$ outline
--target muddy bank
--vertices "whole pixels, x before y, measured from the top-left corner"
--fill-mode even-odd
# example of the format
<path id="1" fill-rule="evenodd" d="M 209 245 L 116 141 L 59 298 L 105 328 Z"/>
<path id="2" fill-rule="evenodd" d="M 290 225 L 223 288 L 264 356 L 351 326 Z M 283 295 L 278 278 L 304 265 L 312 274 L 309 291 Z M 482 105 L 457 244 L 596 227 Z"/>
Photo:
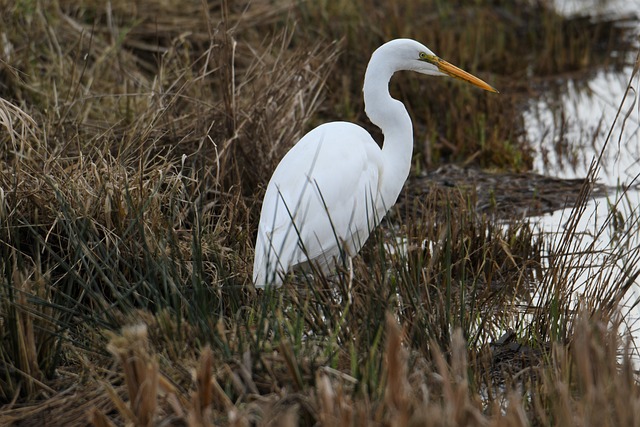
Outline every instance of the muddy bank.
<path id="1" fill-rule="evenodd" d="M 427 171 L 409 180 L 398 202 L 400 211 L 419 205 L 419 201 L 425 199 L 434 191 L 445 193 L 453 191 L 461 193 L 467 202 L 467 206 L 472 206 L 477 212 L 490 214 L 500 218 L 526 217 L 543 215 L 561 209 L 572 207 L 580 197 L 583 186 L 588 185 L 589 197 L 596 198 L 606 196 L 608 191 L 613 189 L 599 183 L 588 183 L 585 178 L 571 179 L 560 179 L 531 172 L 523 173 L 511 173 L 493 172 L 472 168 L 465 168 L 454 165 L 446 165 L 431 171 Z"/>

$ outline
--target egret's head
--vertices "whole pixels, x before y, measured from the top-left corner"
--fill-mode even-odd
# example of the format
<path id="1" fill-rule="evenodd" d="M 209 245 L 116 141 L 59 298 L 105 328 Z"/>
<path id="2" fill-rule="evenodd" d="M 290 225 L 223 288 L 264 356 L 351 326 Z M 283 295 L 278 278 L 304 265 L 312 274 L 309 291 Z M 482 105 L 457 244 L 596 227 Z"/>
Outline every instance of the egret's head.
<path id="1" fill-rule="evenodd" d="M 396 65 L 397 70 L 409 70 L 418 72 L 424 74 L 436 76 L 447 76 L 459 79 L 465 81 L 488 91 L 495 92 L 499 91 L 480 79 L 440 58 L 428 48 L 415 40 L 407 39 L 396 39 L 387 43 L 380 48 L 385 54 L 393 58 Z"/>

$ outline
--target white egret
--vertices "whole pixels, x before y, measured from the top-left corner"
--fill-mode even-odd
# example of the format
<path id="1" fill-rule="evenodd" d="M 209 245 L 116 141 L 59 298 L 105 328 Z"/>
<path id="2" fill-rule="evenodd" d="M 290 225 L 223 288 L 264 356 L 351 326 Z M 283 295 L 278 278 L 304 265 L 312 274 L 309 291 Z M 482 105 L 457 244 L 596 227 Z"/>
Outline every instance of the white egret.
<path id="1" fill-rule="evenodd" d="M 253 280 L 256 287 L 280 286 L 285 274 L 295 267 L 312 262 L 325 272 L 330 272 L 342 257 L 351 257 L 357 254 L 373 229 L 395 203 L 409 174 L 413 147 L 413 132 L 411 119 L 404 105 L 390 96 L 388 84 L 395 71 L 408 70 L 435 76 L 452 76 L 492 92 L 498 92 L 485 82 L 441 59 L 425 46 L 411 39 L 397 39 L 385 43 L 373 53 L 366 69 L 363 90 L 366 113 L 370 120 L 382 130 L 385 138 L 381 149 L 365 129 L 353 123 L 335 122 L 324 124 L 307 133 L 282 159 L 272 176 L 267 188 L 262 207 L 255 250 Z"/>

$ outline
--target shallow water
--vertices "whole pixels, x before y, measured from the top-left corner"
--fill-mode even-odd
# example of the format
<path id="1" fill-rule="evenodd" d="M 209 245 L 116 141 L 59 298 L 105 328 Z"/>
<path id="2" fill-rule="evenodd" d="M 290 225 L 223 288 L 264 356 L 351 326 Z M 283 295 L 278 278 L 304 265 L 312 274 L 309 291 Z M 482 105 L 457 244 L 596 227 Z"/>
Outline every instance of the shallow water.
<path id="1" fill-rule="evenodd" d="M 581 178 L 587 176 L 591 163 L 602 155 L 596 180 L 610 186 L 608 197 L 591 200 L 578 225 L 579 235 L 571 244 L 576 253 L 587 248 L 589 252 L 602 251 L 598 255 L 584 256 L 583 267 L 571 274 L 575 284 L 574 292 L 579 295 L 589 281 L 596 285 L 612 271 L 619 276 L 624 266 L 608 258 L 608 254 L 623 251 L 633 261 L 640 250 L 640 207 L 640 112 L 638 94 L 640 79 L 637 75 L 632 78 L 633 67 L 629 64 L 620 71 L 602 70 L 586 82 L 566 81 L 564 90 L 531 101 L 525 116 L 527 136 L 536 150 L 534 166 L 535 171 L 546 175 L 565 178 Z M 601 14 L 626 16 L 640 12 L 640 1 L 556 0 L 558 10 L 568 15 L 587 10 L 594 16 Z M 544 234 L 558 241 L 571 216 L 571 209 L 566 209 L 531 219 Z M 640 338 L 640 331 L 636 324 L 640 322 L 640 309 L 634 305 L 640 296 L 640 282 L 636 279 L 636 286 L 628 294 L 623 304 L 622 313 L 627 321 L 628 330 L 632 331 L 635 338 Z M 612 221 L 610 205 L 615 205 L 616 221 Z M 640 23 L 636 22 L 633 34 L 640 35 Z M 634 52 L 629 59 L 630 64 L 637 58 Z M 634 89 L 624 95 L 630 83 Z"/>
<path id="2" fill-rule="evenodd" d="M 533 166 L 538 172 L 565 178 L 586 177 L 591 160 L 598 157 L 607 140 L 611 124 L 615 122 L 602 161 L 602 169 L 597 176 L 600 181 L 612 186 L 620 184 L 633 185 L 639 189 L 638 176 L 640 172 L 640 111 L 638 107 L 638 92 L 640 80 L 637 76 L 630 80 L 637 52 L 631 52 L 626 60 L 629 64 L 620 71 L 608 70 L 599 70 L 594 77 L 585 82 L 565 81 L 566 89 L 559 94 L 549 94 L 544 98 L 531 101 L 525 117 L 528 139 L 535 145 L 540 144 Z M 635 44 L 640 50 L 640 23 L 637 19 L 640 12 L 640 0 L 625 1 L 621 0 L 555 0 L 558 10 L 569 15 L 587 10 L 594 16 L 636 16 L 636 23 L 624 25 L 633 25 L 632 33 L 636 38 Z M 625 98 L 625 92 L 629 83 L 635 88 Z M 616 122 L 616 115 L 620 107 L 621 112 Z"/>

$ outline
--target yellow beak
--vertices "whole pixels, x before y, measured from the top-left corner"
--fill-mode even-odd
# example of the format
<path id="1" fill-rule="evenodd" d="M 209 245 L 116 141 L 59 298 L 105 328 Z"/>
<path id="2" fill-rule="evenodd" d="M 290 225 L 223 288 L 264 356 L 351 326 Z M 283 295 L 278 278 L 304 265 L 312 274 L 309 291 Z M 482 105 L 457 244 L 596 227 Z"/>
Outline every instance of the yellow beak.
<path id="1" fill-rule="evenodd" d="M 497 90 L 482 80 L 463 70 L 438 57 L 432 57 L 428 59 L 433 65 L 437 66 L 440 71 L 452 77 L 465 81 L 483 89 L 492 92 L 499 93 Z"/>

